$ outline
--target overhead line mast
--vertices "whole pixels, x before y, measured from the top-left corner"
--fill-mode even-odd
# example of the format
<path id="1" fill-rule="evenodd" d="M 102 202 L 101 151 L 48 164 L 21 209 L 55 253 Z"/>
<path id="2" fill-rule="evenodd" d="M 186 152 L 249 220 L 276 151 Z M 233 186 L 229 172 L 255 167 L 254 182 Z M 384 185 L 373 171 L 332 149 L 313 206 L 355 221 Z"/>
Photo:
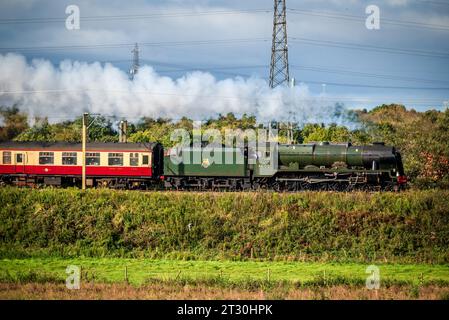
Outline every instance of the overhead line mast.
<path id="1" fill-rule="evenodd" d="M 288 84 L 290 79 L 289 74 L 288 51 L 287 38 L 286 5 L 286 0 L 274 0 L 274 12 L 273 27 L 272 50 L 271 56 L 270 79 L 269 84 L 272 89 L 282 84 L 286 83 Z"/>

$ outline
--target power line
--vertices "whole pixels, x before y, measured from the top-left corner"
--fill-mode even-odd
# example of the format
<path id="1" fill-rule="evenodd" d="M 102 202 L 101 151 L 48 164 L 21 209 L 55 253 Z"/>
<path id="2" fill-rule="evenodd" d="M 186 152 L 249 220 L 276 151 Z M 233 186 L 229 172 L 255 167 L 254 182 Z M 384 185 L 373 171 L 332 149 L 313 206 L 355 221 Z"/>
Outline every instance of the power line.
<path id="1" fill-rule="evenodd" d="M 445 99 L 435 98 L 399 98 L 396 96 L 377 96 L 373 98 L 354 97 L 338 96 L 321 96 L 316 98 L 316 99 L 321 100 L 327 100 L 331 101 L 335 100 L 352 101 L 364 102 L 363 101 L 367 102 L 379 100 L 398 100 L 410 102 L 417 102 L 421 103 L 430 102 L 434 103 L 443 102 L 441 101 Z"/>
<path id="2" fill-rule="evenodd" d="M 388 89 L 409 90 L 449 90 L 449 87 L 425 87 L 403 86 L 395 86 L 373 85 L 366 84 L 352 83 L 344 83 L 334 82 L 322 81 L 302 80 L 297 80 L 305 83 L 322 84 L 338 86 L 351 87 L 373 88 L 380 89 Z"/>
<path id="3" fill-rule="evenodd" d="M 448 83 L 449 80 L 440 80 L 423 78 L 419 78 L 386 74 L 380 74 L 367 71 L 363 72 L 358 70 L 350 70 L 346 68 L 333 68 L 328 66 L 316 65 L 290 65 L 291 68 L 301 70 L 305 70 L 319 72 L 325 72 L 339 74 L 344 74 L 362 77 L 378 78 L 385 79 L 405 81 L 423 82 L 430 83 Z M 154 60 L 146 59 L 141 59 L 141 61 L 145 61 L 154 66 L 159 66 L 175 70 L 162 70 L 158 69 L 157 71 L 166 73 L 175 72 L 204 71 L 205 72 L 210 71 L 214 71 L 244 69 L 266 69 L 268 65 L 244 65 L 224 66 L 216 65 L 202 66 L 196 65 L 176 64 Z M 119 60 L 97 61 L 103 63 L 111 63 L 120 62 L 127 63 L 133 60 L 131 59 L 122 59 L 124 60 Z M 227 73 L 233 75 L 250 76 L 250 75 L 239 73 Z M 218 72 L 224 74 L 224 72 Z"/>
<path id="4" fill-rule="evenodd" d="M 141 61 L 146 61 L 153 65 L 157 65 L 169 68 L 175 70 L 158 70 L 158 72 L 165 73 L 198 71 L 207 72 L 211 72 L 234 76 L 250 77 L 250 74 L 229 72 L 222 71 L 224 70 L 247 69 L 260 69 L 268 67 L 265 65 L 247 65 L 225 66 L 205 66 L 201 67 L 197 66 L 190 66 L 183 64 L 176 64 L 145 59 L 141 59 Z M 392 80 L 409 81 L 432 83 L 448 83 L 448 81 L 431 79 L 408 77 L 384 74 L 380 74 L 368 72 L 353 71 L 346 69 L 339 69 L 320 66 L 308 65 L 292 65 L 291 67 L 295 69 L 327 73 L 344 74 L 363 77 L 386 79 Z M 101 63 L 112 63 L 121 62 L 126 63 L 134 60 L 132 59 L 123 59 L 121 60 L 117 60 L 97 61 Z M 266 79 L 263 76 L 262 79 Z"/>
<path id="5" fill-rule="evenodd" d="M 191 72 L 198 71 L 207 72 L 211 72 L 234 76 L 249 77 L 252 75 L 241 73 L 234 73 L 222 71 L 223 70 L 247 69 L 260 68 L 267 68 L 267 65 L 254 65 L 224 66 L 191 66 L 183 64 L 176 64 L 146 59 L 140 59 L 143 61 L 149 62 L 152 66 L 157 65 L 171 69 L 175 70 L 156 70 L 161 73 L 186 72 Z"/>
<path id="6" fill-rule="evenodd" d="M 377 46 L 365 44 L 332 41 L 326 40 L 319 40 L 304 38 L 295 37 L 291 37 L 291 41 L 295 42 L 299 42 L 311 45 L 332 47 L 353 49 L 367 51 L 373 51 L 385 53 L 401 54 L 405 55 L 420 56 L 430 57 L 445 58 L 445 59 L 449 58 L 449 53 L 447 52 L 428 51 L 415 49 L 404 49 L 389 47 Z"/>
<path id="7" fill-rule="evenodd" d="M 297 14 L 315 16 L 329 18 L 347 20 L 353 21 L 364 22 L 366 18 L 365 16 L 361 16 L 345 14 L 336 12 L 329 12 L 309 10 L 299 9 L 295 9 L 291 8 L 289 9 L 292 13 Z M 417 27 L 438 30 L 445 30 L 449 31 L 449 25 L 434 24 L 412 21 L 408 21 L 392 19 L 382 18 L 382 23 L 392 25 L 404 27 L 411 27 L 415 28 Z"/>
<path id="8" fill-rule="evenodd" d="M 442 58 L 446 59 L 449 58 L 449 52 L 430 51 L 414 49 L 409 48 L 405 49 L 390 47 L 377 46 L 365 44 L 342 42 L 295 37 L 289 37 L 291 42 L 298 42 L 310 45 L 332 47 L 384 53 L 418 56 Z M 173 46 L 222 45 L 239 43 L 244 44 L 255 42 L 269 42 L 268 38 L 259 38 L 226 39 L 212 40 L 200 40 L 182 41 L 160 42 L 150 42 L 138 43 L 142 46 L 156 47 Z M 104 49 L 119 48 L 131 48 L 135 45 L 132 43 L 121 43 L 117 44 L 102 44 L 80 45 L 41 46 L 17 47 L 0 47 L 0 51 L 24 51 L 28 52 L 39 51 L 64 50 L 66 49 L 75 50 L 84 50 L 104 48 Z"/>
<path id="9" fill-rule="evenodd" d="M 161 74 L 165 74 L 183 72 L 195 72 L 199 71 L 204 72 L 208 72 L 216 74 L 222 74 L 227 76 L 238 77 L 251 77 L 251 75 L 250 74 L 242 73 L 236 73 L 232 72 L 220 71 L 220 69 L 210 69 L 196 68 L 193 68 L 189 69 L 185 69 L 165 70 L 157 70 L 157 72 Z M 267 80 L 267 78 L 260 78 L 263 79 Z"/>
<path id="10" fill-rule="evenodd" d="M 318 96 L 314 97 L 306 98 L 304 97 L 299 100 L 305 102 L 323 102 L 336 103 L 340 102 L 365 103 L 377 103 L 380 101 L 391 101 L 388 103 L 414 104 L 417 105 L 432 105 L 443 104 L 446 99 L 430 98 L 420 99 L 422 98 L 403 98 L 392 96 L 383 96 L 367 98 L 361 97 L 360 98 L 356 97 L 332 96 Z M 117 113 L 114 115 L 101 115 L 107 117 L 121 117 L 128 116 L 138 109 L 131 108 L 130 107 L 126 113 Z M 62 115 L 59 113 L 57 114 L 45 114 L 48 116 L 54 118 L 60 117 Z M 284 102 L 278 98 L 267 98 L 263 100 L 272 100 L 280 102 Z M 246 98 L 238 98 L 243 100 Z M 253 100 L 253 98 L 247 98 L 249 99 Z M 138 111 L 142 111 L 139 108 Z M 257 102 L 260 104 L 260 101 Z"/>
<path id="11" fill-rule="evenodd" d="M 317 66 L 307 66 L 303 65 L 303 66 L 292 65 L 291 67 L 295 69 L 312 71 L 330 73 L 340 74 L 344 74 L 361 77 L 365 77 L 385 79 L 393 80 L 408 81 L 420 82 L 433 83 L 448 83 L 449 81 L 441 80 L 436 80 L 419 78 L 390 75 L 371 73 L 355 71 L 344 69 L 335 69 Z"/>
<path id="12" fill-rule="evenodd" d="M 162 74 L 184 72 L 193 72 L 198 71 L 215 73 L 232 76 L 250 77 L 253 75 L 239 72 L 227 72 L 221 70 L 250 69 L 266 69 L 267 65 L 239 66 L 211 66 L 199 67 L 155 62 L 153 65 L 160 65 L 170 69 L 166 70 L 157 69 L 157 72 Z M 391 75 L 354 71 L 339 69 L 324 68 L 319 66 L 291 65 L 291 68 L 300 70 L 304 70 L 317 72 L 330 73 L 363 77 L 396 80 L 414 82 L 434 83 L 447 84 L 449 81 L 430 79 L 407 77 Z M 268 78 L 257 76 L 262 79 L 266 80 Z M 131 60 L 117 60 L 120 61 L 127 62 Z M 106 61 L 110 63 L 115 61 Z"/>
<path id="13" fill-rule="evenodd" d="M 243 9 L 241 10 L 226 10 L 208 11 L 186 12 L 163 13 L 141 14 L 115 15 L 82 16 L 80 20 L 85 22 L 116 20 L 139 20 L 163 18 L 192 17 L 215 15 L 229 15 L 251 13 L 271 13 L 272 9 Z M 366 17 L 362 16 L 352 15 L 336 12 L 330 12 L 290 8 L 286 9 L 295 14 L 306 15 L 357 21 L 364 21 Z M 26 18 L 0 19 L 0 24 L 24 24 L 47 23 L 56 23 L 65 22 L 66 17 L 43 17 L 41 18 Z M 408 27 L 420 27 L 441 30 L 449 30 L 449 26 L 445 25 L 425 23 L 413 21 L 406 21 L 394 19 L 389 19 L 383 18 L 382 23 Z M 423 3 L 449 5 L 449 3 L 447 3 L 436 1 L 423 1 L 415 0 Z"/>
<path id="14" fill-rule="evenodd" d="M 134 43 L 123 43 L 119 44 L 102 44 L 80 45 L 72 45 L 50 46 L 41 46 L 19 47 L 4 47 L 0 48 L 0 51 L 29 51 L 52 50 L 61 50 L 68 49 L 75 50 L 94 49 L 103 48 L 107 49 L 114 48 L 130 48 L 134 46 Z M 178 46 L 201 45 L 219 44 L 217 45 L 239 43 L 245 44 L 251 42 L 266 42 L 270 39 L 264 38 L 244 38 L 242 39 L 231 39 L 209 40 L 176 41 L 166 42 L 147 42 L 139 43 L 139 45 L 144 46 Z"/>
<path id="15" fill-rule="evenodd" d="M 224 70 L 247 69 L 254 69 L 267 68 L 267 65 L 246 65 L 224 66 L 194 66 L 175 64 L 163 62 L 161 62 L 153 60 L 142 59 L 142 61 L 146 61 L 152 64 L 152 65 L 156 65 L 163 66 L 169 68 L 174 68 L 179 70 L 180 71 L 198 71 L 219 70 Z"/>
<path id="16" fill-rule="evenodd" d="M 24 90 L 4 91 L 0 91 L 0 95 L 3 94 L 39 94 L 43 93 L 52 94 L 63 94 L 69 92 L 101 92 L 126 93 L 139 94 L 150 95 L 173 96 L 195 97 L 200 98 L 210 98 L 231 99 L 235 99 L 240 100 L 246 98 L 231 96 L 209 95 L 186 94 L 166 92 L 137 91 L 131 90 L 115 90 L 107 89 L 109 90 L 95 89 L 49 89 L 43 90 Z M 279 100 L 278 98 L 274 99 L 268 98 L 270 100 Z M 252 99 L 251 97 L 246 99 Z"/>
<path id="17" fill-rule="evenodd" d="M 226 10 L 208 11 L 186 12 L 163 13 L 141 14 L 117 15 L 91 16 L 83 16 L 79 19 L 84 22 L 118 20 L 138 20 L 147 19 L 166 18 L 189 17 L 193 17 L 215 15 L 229 15 L 251 13 L 271 13 L 271 10 L 267 9 L 248 9 L 244 10 Z M 0 19 L 0 24 L 18 24 L 51 23 L 56 23 L 65 22 L 66 17 L 45 17 L 41 18 L 27 18 L 5 19 Z"/>
<path id="18" fill-rule="evenodd" d="M 328 68 L 320 66 L 294 65 L 290 65 L 291 68 L 299 70 L 304 70 L 316 72 L 329 73 L 362 77 L 403 81 L 414 82 L 433 83 L 448 84 L 449 80 L 441 80 L 429 79 L 410 77 L 382 74 L 354 71 L 343 69 Z M 250 77 L 252 75 L 241 73 L 224 72 L 221 70 L 250 69 L 264 69 L 268 67 L 265 65 L 241 66 L 226 66 L 222 67 L 218 66 L 207 66 L 203 67 L 185 66 L 165 64 L 161 65 L 174 70 L 162 70 L 158 69 L 157 71 L 161 73 L 188 72 L 199 71 L 217 73 L 238 76 Z"/>
<path id="19" fill-rule="evenodd" d="M 240 97 L 230 96 L 208 95 L 185 94 L 144 91 L 113 90 L 109 89 L 108 90 L 88 89 L 49 89 L 47 90 L 29 90 L 7 91 L 0 91 L 0 94 L 37 94 L 41 93 L 58 94 L 69 92 L 107 92 L 140 94 L 151 95 L 174 96 L 184 96 L 202 98 L 238 99 L 236 100 L 243 99 Z M 427 87 L 405 86 L 393 86 L 375 85 L 355 83 L 345 83 L 324 81 L 306 80 L 303 79 L 299 82 L 317 84 L 324 84 L 338 86 L 372 88 L 389 89 L 412 90 L 449 90 L 449 87 Z"/>
<path id="20" fill-rule="evenodd" d="M 413 1 L 419 2 L 423 4 L 426 3 L 426 4 L 443 5 L 447 5 L 445 6 L 449 5 L 449 2 L 440 1 L 426 0 L 415 0 Z"/>

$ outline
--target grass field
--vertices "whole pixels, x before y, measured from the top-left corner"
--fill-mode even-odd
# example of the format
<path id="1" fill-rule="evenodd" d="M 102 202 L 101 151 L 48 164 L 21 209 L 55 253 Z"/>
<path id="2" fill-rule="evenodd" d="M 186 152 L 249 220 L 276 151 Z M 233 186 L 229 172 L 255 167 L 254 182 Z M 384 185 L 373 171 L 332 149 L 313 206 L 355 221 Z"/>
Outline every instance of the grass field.
<path id="1" fill-rule="evenodd" d="M 65 271 L 67 266 L 72 265 L 80 266 L 82 270 L 82 275 L 87 281 L 110 282 L 118 282 L 125 281 L 125 270 L 126 268 L 129 283 L 135 285 L 141 285 L 153 279 L 162 280 L 170 280 L 181 279 L 187 281 L 208 281 L 222 279 L 223 283 L 236 284 L 255 281 L 290 282 L 295 282 L 310 286 L 318 281 L 326 281 L 330 284 L 364 284 L 367 277 L 366 269 L 369 265 L 361 264 L 307 263 L 299 262 L 249 262 L 213 261 L 181 261 L 111 258 L 98 259 L 94 258 L 76 259 L 53 259 L 4 259 L 0 261 L 0 279 L 5 280 L 9 277 L 10 280 L 19 282 L 32 274 L 42 275 L 62 281 L 67 277 Z M 417 265 L 379 264 L 381 280 L 387 284 L 411 284 L 416 283 L 449 285 L 449 265 Z"/>
<path id="2" fill-rule="evenodd" d="M 180 261 L 114 258 L 94 259 L 96 258 L 70 259 L 45 258 L 47 259 L 0 259 L 0 298 L 28 298 L 32 299 L 51 298 L 77 298 L 81 299 L 94 298 L 127 299 L 131 298 L 216 299 L 262 299 L 266 298 L 289 299 L 403 299 L 411 298 L 438 299 L 449 297 L 449 265 L 417 265 L 379 264 L 381 288 L 375 293 L 365 287 L 366 278 L 370 275 L 366 272 L 367 265 L 361 264 L 308 263 L 300 262 L 242 262 L 220 261 Z M 65 270 L 68 265 L 80 266 L 82 271 L 81 290 L 74 292 L 63 287 L 67 276 Z"/>

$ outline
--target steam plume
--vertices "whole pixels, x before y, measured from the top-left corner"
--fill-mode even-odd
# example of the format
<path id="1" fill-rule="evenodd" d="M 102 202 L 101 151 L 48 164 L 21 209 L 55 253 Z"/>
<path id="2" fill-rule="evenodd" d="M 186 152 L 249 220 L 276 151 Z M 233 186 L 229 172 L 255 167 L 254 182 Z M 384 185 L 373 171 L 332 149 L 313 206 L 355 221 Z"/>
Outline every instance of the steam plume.
<path id="1" fill-rule="evenodd" d="M 85 111 L 126 118 L 132 120 L 144 116 L 178 119 L 184 116 L 199 120 L 230 112 L 240 115 L 244 113 L 257 116 L 258 121 L 278 120 L 279 121 L 294 120 L 301 124 L 308 122 L 336 123 L 343 124 L 348 121 L 344 108 L 337 103 L 312 97 L 307 86 L 301 85 L 291 88 L 270 89 L 266 81 L 255 77 L 245 79 L 238 77 L 230 79 L 218 80 L 208 72 L 190 72 L 177 80 L 157 74 L 151 66 L 142 66 L 133 81 L 129 80 L 127 73 L 110 64 L 90 63 L 66 60 L 55 66 L 47 60 L 36 59 L 28 63 L 24 56 L 12 53 L 0 55 L 0 105 L 10 105 L 16 103 L 31 116 L 48 116 L 51 122 L 78 117 Z"/>

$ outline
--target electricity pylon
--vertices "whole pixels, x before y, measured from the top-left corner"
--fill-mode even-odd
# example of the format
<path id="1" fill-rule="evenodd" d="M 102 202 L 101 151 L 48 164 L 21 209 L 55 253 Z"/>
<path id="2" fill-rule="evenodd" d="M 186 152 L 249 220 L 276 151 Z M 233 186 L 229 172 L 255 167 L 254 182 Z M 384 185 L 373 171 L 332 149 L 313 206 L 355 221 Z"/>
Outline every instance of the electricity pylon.
<path id="1" fill-rule="evenodd" d="M 274 12 L 273 27 L 272 50 L 271 58 L 270 77 L 270 87 L 274 88 L 284 83 L 288 84 L 289 80 L 288 48 L 287 41 L 287 32 L 286 9 L 286 0 L 274 0 Z"/>
<path id="2" fill-rule="evenodd" d="M 135 75 L 138 73 L 139 65 L 139 51 L 138 44 L 136 43 L 134 48 L 131 52 L 133 53 L 133 64 L 129 71 L 131 81 L 132 80 L 133 80 Z"/>

